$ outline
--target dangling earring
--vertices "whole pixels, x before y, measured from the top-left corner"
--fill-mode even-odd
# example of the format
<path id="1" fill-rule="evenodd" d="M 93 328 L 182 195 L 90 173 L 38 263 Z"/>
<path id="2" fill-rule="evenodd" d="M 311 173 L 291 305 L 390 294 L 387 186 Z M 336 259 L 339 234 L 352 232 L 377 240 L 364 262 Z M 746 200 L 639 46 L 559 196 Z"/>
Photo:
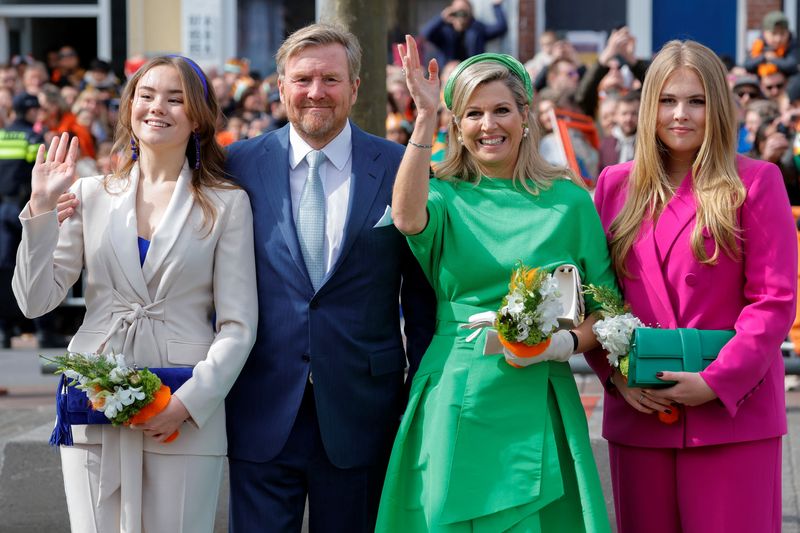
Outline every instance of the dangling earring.
<path id="1" fill-rule="evenodd" d="M 194 138 L 196 158 L 195 163 L 195 167 L 194 165 L 195 170 L 199 170 L 200 168 L 201 155 L 200 148 L 200 140 L 199 133 L 195 130 L 193 133 L 193 138 Z"/>
<path id="2" fill-rule="evenodd" d="M 463 139 L 461 135 L 462 134 L 458 134 L 457 138 L 457 142 L 461 145 L 463 145 Z"/>
<path id="3" fill-rule="evenodd" d="M 530 131 L 528 126 L 526 124 L 524 125 L 523 126 L 523 132 L 522 136 L 523 138 L 527 138 L 529 134 Z"/>
<path id="4" fill-rule="evenodd" d="M 131 137 L 130 143 L 131 145 L 131 154 L 132 152 L 131 158 L 134 162 L 138 160 L 139 153 L 138 146 L 134 137 Z"/>

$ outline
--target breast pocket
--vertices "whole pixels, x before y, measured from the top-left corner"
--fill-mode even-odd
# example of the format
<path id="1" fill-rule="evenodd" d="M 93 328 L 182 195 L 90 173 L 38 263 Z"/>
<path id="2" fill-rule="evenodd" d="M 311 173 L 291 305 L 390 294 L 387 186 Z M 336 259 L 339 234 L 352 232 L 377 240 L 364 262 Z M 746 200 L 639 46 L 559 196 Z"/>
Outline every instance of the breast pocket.
<path id="1" fill-rule="evenodd" d="M 100 331 L 78 330 L 72 338 L 67 349 L 69 352 L 90 353 L 95 353 L 98 349 L 105 336 L 105 333 Z"/>

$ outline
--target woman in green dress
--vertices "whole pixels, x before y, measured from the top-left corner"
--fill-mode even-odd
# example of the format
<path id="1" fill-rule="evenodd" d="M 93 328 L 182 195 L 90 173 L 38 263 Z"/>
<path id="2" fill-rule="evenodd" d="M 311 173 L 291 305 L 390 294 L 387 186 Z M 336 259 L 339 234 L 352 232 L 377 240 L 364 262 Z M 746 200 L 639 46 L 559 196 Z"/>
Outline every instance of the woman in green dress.
<path id="1" fill-rule="evenodd" d="M 605 503 L 589 441 L 587 422 L 567 358 L 598 345 L 591 328 L 596 319 L 591 315 L 573 331 L 557 330 L 547 351 L 522 368 L 511 367 L 501 354 L 483 356 L 486 332 L 468 340 L 469 330 L 460 327 L 475 313 L 497 310 L 507 292 L 510 274 L 518 261 L 550 271 L 563 264 L 577 265 L 584 283 L 616 286 L 601 225 L 586 188 L 569 171 L 547 165 L 536 151 L 538 136 L 529 106 L 532 95 L 531 80 L 518 60 L 504 54 L 482 54 L 467 60 L 452 74 L 445 89 L 445 103 L 453 112 L 446 159 L 429 181 L 430 143 L 436 128 L 436 109 L 439 98 L 438 66 L 431 61 L 426 79 L 414 41 L 409 36 L 400 51 L 409 87 L 418 111 L 414 132 L 397 174 L 392 205 L 393 224 L 404 233 L 437 294 L 437 331 L 412 382 L 410 399 L 395 442 L 386 477 L 376 532 L 609 532 Z M 599 307 L 587 298 L 587 314 Z"/>

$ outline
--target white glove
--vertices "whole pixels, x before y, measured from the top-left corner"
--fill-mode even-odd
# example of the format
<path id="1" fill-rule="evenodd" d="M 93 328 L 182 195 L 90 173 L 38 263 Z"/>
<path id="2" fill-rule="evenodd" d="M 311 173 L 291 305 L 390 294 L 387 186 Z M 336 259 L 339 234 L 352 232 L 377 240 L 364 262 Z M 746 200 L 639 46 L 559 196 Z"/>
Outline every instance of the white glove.
<path id="1" fill-rule="evenodd" d="M 530 365 L 547 361 L 552 361 L 565 362 L 574 354 L 574 342 L 572 336 L 568 330 L 557 330 L 551 337 L 550 345 L 540 355 L 526 357 L 518 356 L 503 348 L 503 352 L 505 359 L 511 366 L 520 367 L 525 367 Z"/>

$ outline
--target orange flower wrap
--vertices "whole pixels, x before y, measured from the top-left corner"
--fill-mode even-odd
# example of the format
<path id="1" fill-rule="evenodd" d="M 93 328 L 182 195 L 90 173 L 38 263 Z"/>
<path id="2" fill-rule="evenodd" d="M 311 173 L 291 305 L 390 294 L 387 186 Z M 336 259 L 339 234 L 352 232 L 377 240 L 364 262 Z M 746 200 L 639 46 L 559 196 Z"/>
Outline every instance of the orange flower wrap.
<path id="1" fill-rule="evenodd" d="M 530 358 L 538 356 L 545 351 L 550 344 L 552 338 L 549 338 L 538 344 L 530 346 L 520 342 L 511 342 L 504 338 L 502 334 L 498 334 L 498 339 L 502 345 L 516 356 L 522 358 Z M 507 360 L 508 364 L 516 368 L 522 368 L 521 366 Z"/>
<path id="2" fill-rule="evenodd" d="M 167 406 L 171 398 L 171 391 L 169 387 L 162 384 L 160 388 L 155 393 L 152 402 L 146 405 L 128 420 L 127 425 L 135 425 L 143 423 L 163 411 Z M 168 443 L 173 441 L 180 435 L 177 430 L 163 442 Z"/>

